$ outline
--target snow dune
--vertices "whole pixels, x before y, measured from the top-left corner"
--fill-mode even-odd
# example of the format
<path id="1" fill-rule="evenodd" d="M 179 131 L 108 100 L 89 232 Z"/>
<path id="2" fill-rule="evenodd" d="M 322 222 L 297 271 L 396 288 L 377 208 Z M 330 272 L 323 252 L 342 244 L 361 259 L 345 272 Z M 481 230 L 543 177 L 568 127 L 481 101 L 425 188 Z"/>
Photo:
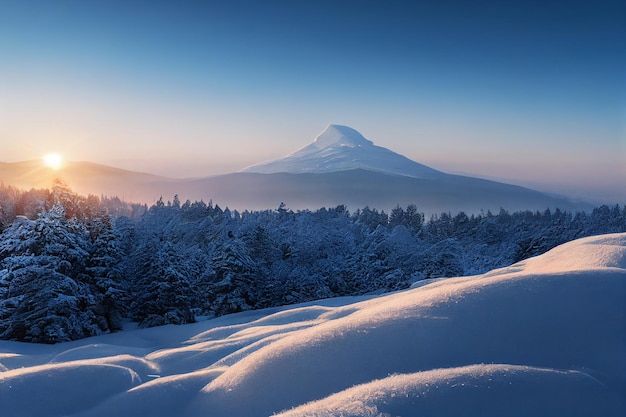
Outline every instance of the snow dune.
<path id="1" fill-rule="evenodd" d="M 596 401 L 604 397 L 601 384 L 586 374 L 576 371 L 565 371 L 509 365 L 475 365 L 465 367 L 433 370 L 410 374 L 396 375 L 355 387 L 333 395 L 322 401 L 312 403 L 281 414 L 282 417 L 311 416 L 388 416 L 427 415 L 482 416 L 486 415 L 501 416 L 520 416 L 595 415 L 598 409 Z M 536 404 L 541 404 L 540 410 Z"/>
<path id="2" fill-rule="evenodd" d="M 126 331 L 53 346 L 0 342 L 0 402 L 3 416 L 249 416 L 452 416 L 475 415 L 520 416 L 625 416 L 626 410 L 626 233 L 585 238 L 558 247 L 544 255 L 479 276 L 439 280 L 405 291 L 379 296 L 326 300 L 302 305 L 236 314 L 189 325 Z"/>

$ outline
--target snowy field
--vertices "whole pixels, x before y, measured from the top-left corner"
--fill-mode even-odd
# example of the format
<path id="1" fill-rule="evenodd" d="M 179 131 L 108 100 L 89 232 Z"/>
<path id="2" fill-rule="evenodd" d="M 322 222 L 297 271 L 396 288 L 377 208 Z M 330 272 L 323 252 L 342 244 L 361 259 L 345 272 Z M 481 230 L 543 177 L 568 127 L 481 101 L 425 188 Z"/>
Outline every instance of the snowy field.
<path id="1" fill-rule="evenodd" d="M 33 416 L 243 416 L 478 416 L 625 416 L 626 408 L 626 233 L 581 239 L 556 248 L 542 256 L 478 276 L 423 282 L 410 290 L 379 296 L 327 300 L 303 305 L 237 314 L 188 325 L 126 331 L 58 345 L 34 345 L 0 340 L 0 415 L 4 417 Z"/>

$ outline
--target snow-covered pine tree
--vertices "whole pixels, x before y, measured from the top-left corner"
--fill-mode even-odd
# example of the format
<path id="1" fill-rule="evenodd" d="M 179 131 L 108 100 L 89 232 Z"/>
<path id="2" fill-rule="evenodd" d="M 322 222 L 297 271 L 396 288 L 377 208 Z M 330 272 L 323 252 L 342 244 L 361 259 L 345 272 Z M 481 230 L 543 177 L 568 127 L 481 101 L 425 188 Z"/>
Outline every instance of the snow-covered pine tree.
<path id="1" fill-rule="evenodd" d="M 464 251 L 458 240 L 454 238 L 448 238 L 440 241 L 429 247 L 423 254 L 418 265 L 419 270 L 425 278 L 456 277 L 463 276 L 465 271 L 464 260 Z"/>
<path id="2" fill-rule="evenodd" d="M 22 217 L 3 233 L 0 240 L 0 264 L 5 288 L 0 317 L 0 338 L 45 343 L 53 343 L 81 338 L 102 333 L 108 329 L 103 321 L 94 311 L 95 301 L 86 282 L 85 267 L 88 256 L 88 242 L 85 229 L 80 223 L 65 220 L 65 212 L 61 204 L 55 204 L 50 211 L 39 215 L 34 222 Z"/>
<path id="3" fill-rule="evenodd" d="M 259 287 L 259 283 L 255 278 L 256 265 L 252 259 L 244 242 L 233 234 L 232 231 L 227 231 L 221 247 L 212 261 L 214 274 L 207 290 L 210 307 L 216 315 L 220 315 L 252 309 L 259 300 L 259 294 L 263 291 Z"/>
<path id="4" fill-rule="evenodd" d="M 86 270 L 91 291 L 96 300 L 95 307 L 99 315 L 105 319 L 107 327 L 112 331 L 121 330 L 122 326 L 122 317 L 127 312 L 125 307 L 128 303 L 129 299 L 123 280 L 121 265 L 123 254 L 120 239 L 113 226 L 112 219 L 105 213 L 91 221 L 88 228 L 92 243 L 90 249 L 89 258 Z"/>
<path id="5" fill-rule="evenodd" d="M 190 284 L 188 274 L 186 270 L 186 261 L 179 249 L 170 242 L 156 238 L 146 241 L 134 258 L 139 263 L 135 273 L 135 280 L 132 284 L 133 290 L 133 300 L 130 306 L 130 313 L 132 318 L 140 323 L 140 327 L 150 327 L 167 324 L 181 324 L 194 322 L 195 318 L 192 309 L 196 297 L 195 291 Z"/>

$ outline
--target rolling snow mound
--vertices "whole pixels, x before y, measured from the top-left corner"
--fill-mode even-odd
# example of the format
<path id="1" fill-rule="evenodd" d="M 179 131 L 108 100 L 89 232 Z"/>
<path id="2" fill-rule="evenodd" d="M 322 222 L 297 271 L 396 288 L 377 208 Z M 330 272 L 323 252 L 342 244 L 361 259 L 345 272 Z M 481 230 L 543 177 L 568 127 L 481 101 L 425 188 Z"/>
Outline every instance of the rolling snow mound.
<path id="1" fill-rule="evenodd" d="M 30 345 L 16 342 L 0 342 L 0 398 L 3 416 L 249 416 L 502 416 L 626 416 L 626 233 L 585 238 L 560 246 L 543 255 L 483 275 L 439 280 L 388 295 L 324 300 L 308 304 L 235 314 L 188 325 L 127 331 L 53 346 Z"/>

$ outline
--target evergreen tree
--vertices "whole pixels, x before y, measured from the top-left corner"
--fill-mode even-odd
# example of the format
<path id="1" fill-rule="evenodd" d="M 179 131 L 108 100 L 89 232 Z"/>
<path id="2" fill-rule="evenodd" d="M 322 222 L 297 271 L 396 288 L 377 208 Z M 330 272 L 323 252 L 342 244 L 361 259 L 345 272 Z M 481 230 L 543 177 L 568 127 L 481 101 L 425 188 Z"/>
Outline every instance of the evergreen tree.
<path id="1" fill-rule="evenodd" d="M 186 269 L 186 262 L 182 255 L 172 243 L 158 239 L 153 239 L 140 248 L 138 260 L 139 264 L 136 273 L 136 280 L 133 284 L 133 300 L 130 306 L 131 317 L 139 323 L 141 327 L 150 327 L 167 324 L 181 324 L 194 322 L 195 318 L 192 310 L 195 299 L 195 290 L 191 287 Z"/>
<path id="2" fill-rule="evenodd" d="M 213 259 L 212 264 L 214 275 L 208 289 L 209 300 L 212 309 L 216 315 L 220 315 L 252 309 L 260 301 L 259 296 L 262 291 L 259 287 L 259 283 L 255 278 L 255 272 L 256 266 L 250 255 L 246 246 L 243 241 L 236 237 L 229 231 L 221 248 Z"/>
<path id="3" fill-rule="evenodd" d="M 88 264 L 86 271 L 89 277 L 89 282 L 91 291 L 96 300 L 98 315 L 104 317 L 107 327 L 112 331 L 122 329 L 122 320 L 128 300 L 127 294 L 123 285 L 121 262 L 123 254 L 119 237 L 114 229 L 111 218 L 107 215 L 103 215 L 90 223 L 89 230 L 92 242 Z"/>
<path id="4" fill-rule="evenodd" d="M 0 244 L 0 268 L 3 272 L 4 299 L 1 307 L 0 338 L 44 343 L 53 343 L 86 337 L 108 331 L 106 324 L 96 313 L 96 302 L 86 282 L 85 267 L 88 255 L 88 242 L 85 229 L 78 223 L 66 220 L 63 207 L 56 203 L 49 212 L 41 214 L 36 220 L 21 219 L 4 232 Z"/>
<path id="5" fill-rule="evenodd" d="M 462 247 L 457 239 L 452 238 L 441 241 L 433 245 L 426 250 L 422 256 L 420 264 L 418 268 L 425 278 L 458 277 L 464 275 L 464 252 Z"/>

